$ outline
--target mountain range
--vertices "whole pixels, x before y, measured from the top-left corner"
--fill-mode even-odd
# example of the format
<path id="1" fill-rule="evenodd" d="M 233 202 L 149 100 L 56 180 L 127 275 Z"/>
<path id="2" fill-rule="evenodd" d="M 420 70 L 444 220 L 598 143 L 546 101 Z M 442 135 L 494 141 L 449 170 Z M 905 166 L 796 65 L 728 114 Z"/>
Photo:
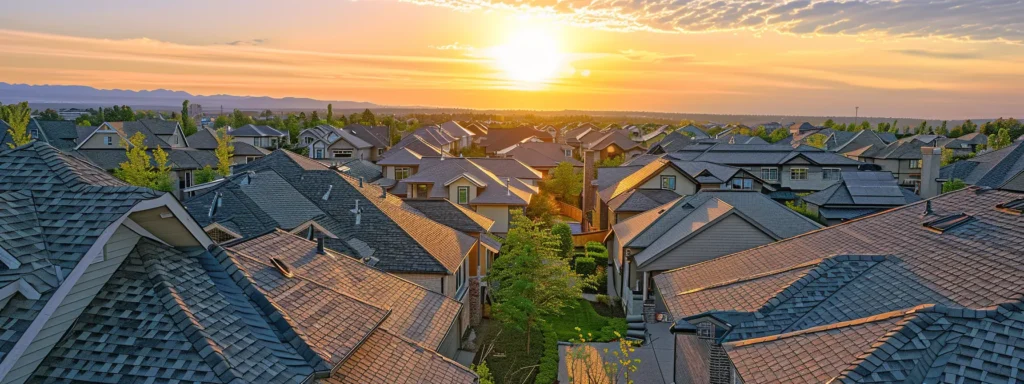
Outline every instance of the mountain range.
<path id="1" fill-rule="evenodd" d="M 187 92 L 161 89 L 136 91 L 116 89 L 101 89 L 85 86 L 14 84 L 0 82 L 0 102 L 9 103 L 28 101 L 34 108 L 59 106 L 64 107 L 95 107 L 115 105 L 128 105 L 134 108 L 138 108 L 175 110 L 180 109 L 182 101 L 187 99 L 193 104 L 199 104 L 208 110 L 214 110 L 222 107 L 226 110 L 239 109 L 243 110 L 322 109 L 331 103 L 335 109 L 351 109 L 380 108 L 381 106 L 373 103 L 354 101 L 333 101 L 288 97 L 283 98 L 224 95 L 194 95 Z"/>

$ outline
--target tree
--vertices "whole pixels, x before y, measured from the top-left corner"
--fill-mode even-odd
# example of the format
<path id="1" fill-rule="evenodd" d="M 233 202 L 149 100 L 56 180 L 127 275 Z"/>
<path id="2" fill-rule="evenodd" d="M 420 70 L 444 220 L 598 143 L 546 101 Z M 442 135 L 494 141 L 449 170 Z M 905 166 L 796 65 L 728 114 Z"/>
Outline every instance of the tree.
<path id="1" fill-rule="evenodd" d="M 182 104 L 182 108 L 180 118 L 181 127 L 183 132 L 185 136 L 190 136 L 197 132 L 197 126 L 194 120 L 190 115 L 189 110 L 189 100 L 184 100 Z"/>
<path id="2" fill-rule="evenodd" d="M 571 229 L 568 224 L 560 222 L 554 225 L 551 231 L 552 235 L 556 237 L 559 243 L 560 254 L 567 259 L 572 257 L 574 250 L 574 246 Z"/>
<path id="3" fill-rule="evenodd" d="M 230 161 L 234 151 L 234 148 L 232 144 L 232 137 L 228 135 L 225 128 L 222 128 L 217 130 L 215 137 L 217 142 L 217 146 L 215 150 L 215 154 L 218 160 L 218 166 L 217 170 L 219 174 L 225 177 L 230 175 L 232 162 Z"/>
<path id="4" fill-rule="evenodd" d="M 159 145 L 153 152 L 153 158 L 156 166 L 153 170 L 152 179 L 149 186 L 153 189 L 166 192 L 170 192 L 172 189 L 172 183 L 170 177 L 171 168 L 168 162 L 168 155 Z"/>
<path id="5" fill-rule="evenodd" d="M 943 183 L 942 188 L 942 193 L 946 193 L 956 191 L 965 188 L 967 185 L 963 180 L 959 179 L 953 179 Z"/>
<path id="6" fill-rule="evenodd" d="M 495 260 L 486 279 L 493 288 L 492 295 L 494 301 L 493 310 L 496 318 L 504 324 L 526 333 L 526 351 L 529 355 L 531 332 L 538 324 L 542 317 L 561 314 L 563 310 L 573 305 L 581 297 L 583 288 L 595 285 L 595 278 L 579 276 L 570 267 L 567 260 L 559 256 L 558 242 L 550 232 L 537 223 L 524 216 L 521 211 L 512 211 L 512 225 L 503 243 L 499 258 Z"/>
<path id="7" fill-rule="evenodd" d="M 194 184 L 198 185 L 210 182 L 217 179 L 218 173 L 209 165 L 207 165 L 203 168 L 195 171 L 193 175 L 194 179 Z"/>
<path id="8" fill-rule="evenodd" d="M 597 163 L 597 167 L 617 167 L 621 165 L 624 161 L 624 155 L 619 155 L 602 160 Z"/>
<path id="9" fill-rule="evenodd" d="M 231 120 L 229 119 L 227 115 L 220 115 L 215 118 L 214 123 L 214 128 L 220 128 L 228 126 L 231 124 Z"/>
<path id="10" fill-rule="evenodd" d="M 56 110 L 48 108 L 38 114 L 37 119 L 43 121 L 57 121 L 64 120 L 63 118 Z"/>
<path id="11" fill-rule="evenodd" d="M 471 370 L 475 372 L 479 376 L 479 380 L 478 384 L 495 384 L 494 378 L 490 370 L 485 361 L 481 361 L 481 363 L 477 365 L 471 365 Z"/>
<path id="12" fill-rule="evenodd" d="M 309 126 L 315 126 L 320 124 L 321 122 L 317 111 L 314 110 L 310 116 Z"/>
<path id="13" fill-rule="evenodd" d="M 771 143 L 775 143 L 785 139 L 790 136 L 788 130 L 782 128 L 778 128 L 773 131 L 769 136 L 767 140 Z"/>
<path id="14" fill-rule="evenodd" d="M 252 118 L 244 113 L 238 109 L 234 109 L 231 115 L 231 125 L 234 129 L 248 124 L 252 124 L 253 122 Z"/>
<path id="15" fill-rule="evenodd" d="M 935 132 L 938 136 L 939 135 L 945 136 L 949 134 L 949 131 L 947 127 L 947 121 L 943 121 L 940 126 Z"/>
<path id="16" fill-rule="evenodd" d="M 542 186 L 546 192 L 550 193 L 558 200 L 571 205 L 576 205 L 582 192 L 583 185 L 583 176 L 582 172 L 578 171 L 568 162 L 562 162 L 552 169 L 549 175 L 549 179 L 542 182 Z"/>
<path id="17" fill-rule="evenodd" d="M 551 227 L 554 219 L 559 213 L 559 209 L 555 204 L 550 194 L 543 192 L 533 196 L 526 208 L 525 213 L 527 217 L 535 221 L 543 224 L 547 228 Z"/>
<path id="18" fill-rule="evenodd" d="M 365 109 L 361 116 L 361 123 L 366 125 L 370 125 L 371 126 L 376 125 L 376 118 L 374 114 L 368 109 Z"/>
<path id="19" fill-rule="evenodd" d="M 578 337 L 568 349 L 565 356 L 566 371 L 570 382 L 574 384 L 631 384 L 635 382 L 629 377 L 638 370 L 641 359 L 631 357 L 635 352 L 636 343 L 623 337 L 616 331 L 619 342 L 619 349 L 611 351 L 607 348 L 603 349 L 604 358 L 594 346 L 587 344 L 588 338 L 580 333 Z M 582 332 L 581 328 L 576 327 L 577 332 Z M 613 361 L 606 361 L 607 357 Z"/>
<path id="20" fill-rule="evenodd" d="M 752 132 L 752 136 L 756 136 L 761 138 L 767 140 L 769 137 L 764 126 L 760 126 Z"/>
<path id="21" fill-rule="evenodd" d="M 989 135 L 988 140 L 988 148 L 992 150 L 997 150 L 1003 148 L 1012 144 L 1012 140 L 1008 129 L 1002 129 L 996 134 Z"/>
<path id="22" fill-rule="evenodd" d="M 114 170 L 114 176 L 132 185 L 144 187 L 151 187 L 154 173 L 151 164 L 151 158 L 147 152 L 148 148 L 145 145 L 145 135 L 140 132 L 136 132 L 126 141 L 121 141 L 126 151 L 126 161 L 119 164 L 118 168 Z"/>
<path id="23" fill-rule="evenodd" d="M 805 144 L 816 148 L 825 149 L 826 145 L 825 141 L 827 138 L 824 134 L 816 133 L 811 135 L 804 139 Z"/>
<path id="24" fill-rule="evenodd" d="M 11 143 L 7 143 L 11 149 L 27 144 L 33 140 L 27 129 L 28 124 L 30 120 L 31 110 L 26 101 L 21 103 L 3 106 L 3 112 L 0 116 L 10 127 L 7 132 L 11 139 Z"/>
<path id="25" fill-rule="evenodd" d="M 334 122 L 334 117 L 333 108 L 332 104 L 328 104 L 327 109 L 327 124 L 333 124 Z"/>

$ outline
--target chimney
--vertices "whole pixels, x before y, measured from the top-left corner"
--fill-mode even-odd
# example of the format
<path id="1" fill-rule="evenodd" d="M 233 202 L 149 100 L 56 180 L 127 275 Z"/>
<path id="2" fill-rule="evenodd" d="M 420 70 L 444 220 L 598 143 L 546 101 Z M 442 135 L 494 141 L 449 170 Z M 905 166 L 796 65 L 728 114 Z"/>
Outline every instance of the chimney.
<path id="1" fill-rule="evenodd" d="M 584 216 L 580 226 L 583 233 L 590 232 L 590 221 L 586 214 L 593 210 L 595 194 L 592 184 L 595 177 L 594 158 L 594 152 L 585 150 L 581 147 L 581 153 L 584 165 L 583 170 L 584 175 L 582 193 L 582 211 Z"/>
<path id="2" fill-rule="evenodd" d="M 318 236 L 317 239 L 317 254 L 323 255 L 325 254 L 324 247 L 324 239 L 322 236 Z"/>
<path id="3" fill-rule="evenodd" d="M 926 199 L 934 197 L 941 193 L 941 184 L 937 181 L 940 172 L 942 148 L 934 147 L 921 147 L 922 155 L 921 180 L 920 196 Z"/>
<path id="4" fill-rule="evenodd" d="M 362 176 L 360 176 L 358 180 L 358 185 L 360 189 L 361 187 L 362 189 L 364 180 Z"/>

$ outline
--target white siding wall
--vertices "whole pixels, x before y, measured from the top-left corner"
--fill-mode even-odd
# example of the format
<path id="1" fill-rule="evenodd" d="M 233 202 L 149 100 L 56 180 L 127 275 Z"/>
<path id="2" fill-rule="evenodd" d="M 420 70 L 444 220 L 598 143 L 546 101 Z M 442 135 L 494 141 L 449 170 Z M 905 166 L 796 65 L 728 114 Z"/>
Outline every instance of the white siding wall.
<path id="1" fill-rule="evenodd" d="M 682 244 L 662 255 L 651 263 L 640 269 L 644 271 L 662 271 L 682 267 L 721 256 L 753 248 L 775 240 L 738 216 L 730 215 Z"/>
<path id="2" fill-rule="evenodd" d="M 676 180 L 676 189 L 673 191 L 682 196 L 686 196 L 695 194 L 697 190 L 697 185 L 690 181 L 690 179 L 683 175 L 675 169 L 670 167 L 668 167 L 660 173 L 641 185 L 639 189 L 661 189 L 661 176 L 675 176 Z"/>
<path id="3" fill-rule="evenodd" d="M 90 265 L 64 300 L 47 322 L 5 379 L 4 383 L 21 383 L 28 379 L 40 363 L 83 311 L 135 246 L 140 237 L 128 228 L 121 225 L 115 232 L 106 244 L 106 258 Z"/>

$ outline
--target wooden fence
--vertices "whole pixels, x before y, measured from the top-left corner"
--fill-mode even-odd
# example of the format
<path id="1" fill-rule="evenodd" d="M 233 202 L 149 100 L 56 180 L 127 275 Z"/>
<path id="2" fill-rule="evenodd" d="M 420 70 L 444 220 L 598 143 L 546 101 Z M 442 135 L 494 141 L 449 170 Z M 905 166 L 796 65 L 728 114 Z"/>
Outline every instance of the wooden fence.
<path id="1" fill-rule="evenodd" d="M 575 234 L 572 236 L 574 245 L 576 247 L 584 247 L 586 243 L 592 241 L 600 243 L 603 243 L 609 232 L 609 230 L 602 230 L 604 231 L 586 232 L 588 233 Z"/>
<path id="2" fill-rule="evenodd" d="M 568 217 L 577 222 L 582 222 L 583 216 L 582 210 L 574 206 L 556 200 L 554 201 L 559 210 L 561 215 Z"/>

